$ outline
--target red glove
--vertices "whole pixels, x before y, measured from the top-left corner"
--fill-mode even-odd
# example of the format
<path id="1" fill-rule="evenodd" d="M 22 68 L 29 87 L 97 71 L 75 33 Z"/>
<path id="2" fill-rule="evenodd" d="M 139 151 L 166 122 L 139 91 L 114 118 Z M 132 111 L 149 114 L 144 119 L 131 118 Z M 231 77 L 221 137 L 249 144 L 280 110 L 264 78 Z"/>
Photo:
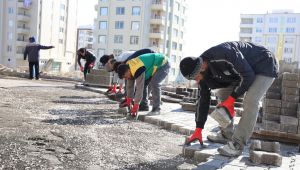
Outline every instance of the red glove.
<path id="1" fill-rule="evenodd" d="M 139 104 L 135 103 L 131 109 L 131 111 L 130 112 L 132 117 L 136 117 L 139 109 Z"/>
<path id="2" fill-rule="evenodd" d="M 80 69 L 82 73 L 84 69 L 81 65 L 80 68 Z"/>
<path id="3" fill-rule="evenodd" d="M 91 63 L 90 65 L 89 63 L 89 68 L 93 68 L 95 64 L 96 63 Z"/>
<path id="4" fill-rule="evenodd" d="M 116 91 L 116 84 L 114 84 L 112 89 L 111 92 L 112 93 L 116 93 L 117 89 Z"/>
<path id="5" fill-rule="evenodd" d="M 107 91 L 108 92 L 112 91 L 113 87 L 113 85 L 109 87 Z"/>
<path id="6" fill-rule="evenodd" d="M 130 98 L 126 97 L 125 100 L 125 102 L 121 104 L 121 107 L 130 107 L 131 106 L 132 98 Z"/>
<path id="7" fill-rule="evenodd" d="M 234 109 L 234 105 L 235 99 L 231 96 L 230 95 L 227 99 L 219 104 L 218 107 L 225 107 L 228 111 L 232 119 L 235 115 Z"/>
<path id="8" fill-rule="evenodd" d="M 188 145 L 196 140 L 198 140 L 202 146 L 203 142 L 202 137 L 202 128 L 196 128 L 192 136 L 188 138 L 188 142 L 187 140 L 186 145 Z"/>

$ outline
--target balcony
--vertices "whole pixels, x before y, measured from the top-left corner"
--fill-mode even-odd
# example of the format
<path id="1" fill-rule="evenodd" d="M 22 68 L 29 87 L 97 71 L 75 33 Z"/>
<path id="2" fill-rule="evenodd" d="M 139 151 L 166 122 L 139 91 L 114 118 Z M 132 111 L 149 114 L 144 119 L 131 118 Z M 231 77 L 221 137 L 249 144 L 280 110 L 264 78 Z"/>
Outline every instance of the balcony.
<path id="1" fill-rule="evenodd" d="M 164 37 L 164 31 L 158 30 L 151 30 L 149 34 L 149 38 L 158 39 L 163 39 Z"/>
<path id="2" fill-rule="evenodd" d="M 161 16 L 152 16 L 150 20 L 150 24 L 159 25 L 165 25 L 165 17 Z"/>
<path id="3" fill-rule="evenodd" d="M 18 13 L 17 18 L 19 21 L 23 21 L 27 22 L 30 21 L 31 18 L 30 15 L 22 13 Z"/>
<path id="4" fill-rule="evenodd" d="M 27 10 L 31 8 L 32 2 L 28 3 L 24 3 L 24 0 L 22 1 L 23 0 L 19 0 L 17 5 L 19 6 L 17 7 L 23 9 Z"/>
<path id="5" fill-rule="evenodd" d="M 162 0 L 152 0 L 152 2 L 151 9 L 154 10 L 162 11 L 166 11 L 166 2 Z"/>
<path id="6" fill-rule="evenodd" d="M 29 34 L 30 32 L 30 28 L 26 27 L 17 27 L 17 33 L 22 34 Z"/>

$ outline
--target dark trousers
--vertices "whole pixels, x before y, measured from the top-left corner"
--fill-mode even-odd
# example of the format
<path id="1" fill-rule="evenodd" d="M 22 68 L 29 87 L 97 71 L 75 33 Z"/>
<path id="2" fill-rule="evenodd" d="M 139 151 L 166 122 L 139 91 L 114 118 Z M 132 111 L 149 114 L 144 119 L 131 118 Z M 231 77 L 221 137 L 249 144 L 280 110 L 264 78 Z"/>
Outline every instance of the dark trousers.
<path id="1" fill-rule="evenodd" d="M 90 73 L 90 69 L 92 69 L 88 66 L 92 63 L 87 63 L 89 62 L 85 63 L 84 69 L 83 74 L 84 72 L 84 80 L 86 80 L 86 77 L 87 73 Z"/>
<path id="2" fill-rule="evenodd" d="M 30 76 L 29 74 L 30 77 L 28 78 L 33 79 L 34 75 L 33 77 L 33 68 L 34 66 L 35 74 L 35 78 L 38 79 L 39 79 L 39 62 L 29 62 L 29 68 Z"/>

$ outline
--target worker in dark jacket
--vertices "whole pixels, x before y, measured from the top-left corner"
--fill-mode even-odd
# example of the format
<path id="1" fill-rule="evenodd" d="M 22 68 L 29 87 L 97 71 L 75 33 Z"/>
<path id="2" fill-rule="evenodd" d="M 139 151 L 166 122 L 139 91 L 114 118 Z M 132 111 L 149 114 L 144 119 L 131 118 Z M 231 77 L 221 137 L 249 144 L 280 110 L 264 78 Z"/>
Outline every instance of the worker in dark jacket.
<path id="1" fill-rule="evenodd" d="M 93 68 L 95 64 L 96 58 L 92 53 L 86 50 L 86 48 L 80 48 L 77 52 L 78 56 L 77 60 L 79 67 L 80 65 L 80 69 L 84 74 L 84 80 L 86 80 L 86 74 L 90 72 L 90 68 L 91 69 Z M 81 63 L 81 59 L 85 59 L 86 61 L 84 67 L 83 67 Z"/>
<path id="2" fill-rule="evenodd" d="M 180 64 L 180 69 L 183 76 L 190 80 L 196 80 L 199 85 L 199 98 L 197 107 L 197 111 L 195 115 L 196 129 L 193 135 L 188 139 L 188 143 L 198 140 L 202 143 L 202 130 L 207 119 L 210 103 L 212 89 L 219 89 L 217 96 L 220 101 L 217 107 L 224 107 L 228 112 L 227 116 L 234 117 L 234 103 L 237 98 L 245 94 L 243 104 L 244 111 L 237 127 L 233 131 L 233 123 L 226 127 L 221 129 L 219 133 L 207 136 L 210 141 L 224 143 L 228 140 L 228 144 L 217 150 L 223 155 L 228 156 L 237 156 L 241 154 L 244 146 L 252 134 L 256 121 L 259 108 L 259 102 L 274 80 L 278 75 L 278 64 L 273 54 L 267 49 L 261 46 L 246 42 L 226 42 L 213 47 L 204 52 L 199 58 L 189 57 L 183 59 Z"/>
<path id="3" fill-rule="evenodd" d="M 33 79 L 33 66 L 35 70 L 35 76 L 36 80 L 39 80 L 39 60 L 40 58 L 39 51 L 45 49 L 50 49 L 55 47 L 53 46 L 44 46 L 35 43 L 35 39 L 34 37 L 30 37 L 29 40 L 29 44 L 26 45 L 24 53 L 24 60 L 26 60 L 28 54 L 29 69 L 30 75 L 29 74 L 29 79 Z"/>

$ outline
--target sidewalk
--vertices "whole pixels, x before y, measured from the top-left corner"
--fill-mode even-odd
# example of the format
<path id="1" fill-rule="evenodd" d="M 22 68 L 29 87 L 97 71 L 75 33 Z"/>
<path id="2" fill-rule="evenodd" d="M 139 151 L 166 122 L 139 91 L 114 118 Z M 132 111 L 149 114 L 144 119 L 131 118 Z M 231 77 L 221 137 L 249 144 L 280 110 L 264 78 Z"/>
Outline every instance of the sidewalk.
<path id="1" fill-rule="evenodd" d="M 222 146 L 222 144 L 218 144 L 207 141 L 207 137 L 210 133 L 218 131 L 218 127 L 216 122 L 208 116 L 207 121 L 203 130 L 203 138 L 206 148 L 200 149 L 200 145 L 196 143 L 191 145 L 187 147 L 183 147 L 183 155 L 190 158 L 194 159 L 198 164 L 197 166 L 190 164 L 186 164 L 181 167 L 178 167 L 178 169 L 203 169 L 207 170 L 214 169 L 224 169 L 228 170 L 237 169 L 245 169 L 249 170 L 253 169 L 270 169 L 275 170 L 300 169 L 300 155 L 298 152 L 298 147 L 294 145 L 281 144 L 282 166 L 280 167 L 271 166 L 263 165 L 254 165 L 249 159 L 249 149 L 250 148 L 246 147 L 243 154 L 237 158 L 229 158 L 222 156 L 218 154 L 217 149 Z M 177 104 L 163 102 L 161 115 L 153 116 L 145 116 L 146 112 L 140 112 L 139 120 L 159 126 L 164 129 L 182 134 L 187 136 L 192 134 L 195 128 L 195 119 L 194 112 L 189 112 L 181 110 L 181 105 Z M 103 94 L 105 93 L 106 89 L 82 86 L 83 85 L 76 85 L 75 87 L 79 89 L 87 90 Z M 239 121 L 240 117 L 235 117 L 235 124 Z"/>

